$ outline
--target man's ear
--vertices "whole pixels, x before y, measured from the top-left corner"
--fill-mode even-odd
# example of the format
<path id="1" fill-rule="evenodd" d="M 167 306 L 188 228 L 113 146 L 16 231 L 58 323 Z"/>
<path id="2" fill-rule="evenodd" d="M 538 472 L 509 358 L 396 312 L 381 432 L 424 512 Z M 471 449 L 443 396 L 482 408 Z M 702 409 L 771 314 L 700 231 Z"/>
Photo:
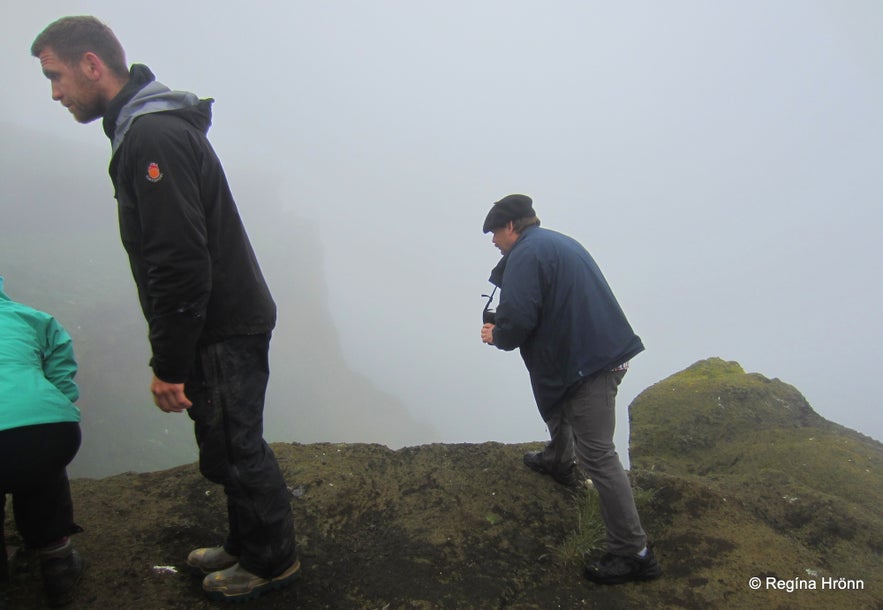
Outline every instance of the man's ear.
<path id="1" fill-rule="evenodd" d="M 82 56 L 80 63 L 80 67 L 86 77 L 93 81 L 98 81 L 104 74 L 106 70 L 106 66 L 99 56 L 93 52 L 89 51 Z"/>

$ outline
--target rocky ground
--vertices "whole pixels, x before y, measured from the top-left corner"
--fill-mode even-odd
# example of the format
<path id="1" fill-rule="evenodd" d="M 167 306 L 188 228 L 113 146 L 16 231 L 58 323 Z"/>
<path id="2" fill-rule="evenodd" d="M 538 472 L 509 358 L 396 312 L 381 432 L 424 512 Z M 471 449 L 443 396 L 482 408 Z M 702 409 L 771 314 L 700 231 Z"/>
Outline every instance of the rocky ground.
<path id="1" fill-rule="evenodd" d="M 522 453 L 541 444 L 437 444 L 394 450 L 370 444 L 273 444 L 290 489 L 303 569 L 298 583 L 249 603 L 255 609 L 405 610 L 678 608 L 883 609 L 883 444 L 819 418 L 793 386 L 743 371 L 738 364 L 710 358 L 645 390 L 631 405 L 633 485 L 639 510 L 664 573 L 658 581 L 604 587 L 582 578 L 583 551 L 598 552 L 598 510 L 593 490 L 578 496 L 522 465 Z M 204 599 L 199 576 L 188 571 L 184 561 L 191 548 L 222 543 L 227 522 L 222 490 L 202 478 L 193 464 L 162 471 L 71 481 L 77 521 L 86 530 L 74 540 L 89 564 L 73 608 L 196 609 L 222 605 Z M 38 570 L 14 574 L 6 608 L 40 608 L 42 604 Z M 6 524 L 10 544 L 18 542 L 10 515 Z"/>
<path id="2" fill-rule="evenodd" d="M 380 445 L 273 445 L 291 487 L 303 569 L 297 584 L 248 603 L 253 608 L 366 609 L 431 609 L 714 608 L 883 608 L 879 591 L 751 590 L 750 577 L 800 578 L 819 565 L 817 556 L 760 523 L 750 509 L 699 484 L 673 477 L 645 473 L 635 477 L 642 513 L 665 575 L 655 582 L 603 588 L 581 578 L 581 558 L 567 547 L 579 525 L 580 504 L 586 501 L 521 465 L 522 452 L 540 445 L 433 445 L 392 451 Z M 225 529 L 223 493 L 200 476 L 194 464 L 160 472 L 119 475 L 99 480 L 79 479 L 72 482 L 78 522 L 86 529 L 74 541 L 90 564 L 73 608 L 194 609 L 220 605 L 203 599 L 199 576 L 188 571 L 183 561 L 191 547 L 222 542 Z M 11 608 L 40 608 L 42 603 L 37 572 L 16 574 L 7 600 Z M 872 574 L 837 574 L 830 575 L 872 578 Z"/>

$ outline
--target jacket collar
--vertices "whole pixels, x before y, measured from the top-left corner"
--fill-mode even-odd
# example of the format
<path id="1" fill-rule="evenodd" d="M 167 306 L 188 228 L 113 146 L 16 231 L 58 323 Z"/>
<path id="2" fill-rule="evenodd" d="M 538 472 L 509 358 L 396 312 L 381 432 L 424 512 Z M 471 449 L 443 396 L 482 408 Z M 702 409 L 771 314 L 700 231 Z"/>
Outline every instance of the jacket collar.
<path id="1" fill-rule="evenodd" d="M 503 276 L 509 257 L 514 249 L 520 244 L 525 237 L 537 227 L 533 225 L 523 230 L 508 253 L 504 254 L 503 256 L 497 264 L 492 270 L 489 279 L 491 283 L 501 289 Z"/>
<path id="2" fill-rule="evenodd" d="M 149 83 L 155 81 L 155 77 L 151 70 L 145 65 L 141 64 L 133 64 L 130 70 L 130 78 L 120 91 L 109 103 L 103 119 L 103 129 L 108 138 L 113 142 L 117 126 L 117 120 L 123 107 L 143 88 Z"/>
<path id="3" fill-rule="evenodd" d="M 211 121 L 210 107 L 212 100 L 200 100 L 194 93 L 180 91 L 174 91 L 157 81 L 152 73 L 146 66 L 135 64 L 130 71 L 130 80 L 110 104 L 104 120 L 104 129 L 112 144 L 112 155 L 116 153 L 133 122 L 140 116 L 152 113 L 197 108 L 196 116 L 191 121 L 205 131 Z"/>

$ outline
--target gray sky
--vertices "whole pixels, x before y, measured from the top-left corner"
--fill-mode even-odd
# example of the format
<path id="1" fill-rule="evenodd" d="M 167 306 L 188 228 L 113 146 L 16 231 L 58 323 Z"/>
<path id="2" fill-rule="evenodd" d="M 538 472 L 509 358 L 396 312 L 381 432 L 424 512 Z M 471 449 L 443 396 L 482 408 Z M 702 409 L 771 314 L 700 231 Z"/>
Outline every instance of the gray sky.
<path id="1" fill-rule="evenodd" d="M 108 147 L 99 125 L 80 126 L 54 101 L 28 45 L 51 20 L 67 14 L 95 14 L 115 30 L 132 62 L 146 62 L 164 84 L 216 99 L 211 137 L 236 192 L 238 173 L 257 170 L 274 177 L 285 205 L 319 228 L 332 314 L 348 363 L 435 426 L 445 442 L 539 440 L 547 434 L 533 404 L 521 358 L 481 344 L 478 332 L 487 276 L 500 255 L 480 229 L 492 201 L 515 191 L 530 194 L 544 226 L 577 237 L 596 258 L 648 350 L 634 360 L 620 393 L 618 445 L 625 456 L 626 406 L 641 390 L 699 360 L 716 355 L 796 386 L 822 416 L 883 440 L 883 377 L 880 373 L 883 145 L 883 4 L 877 0 L 602 2 L 480 1 L 168 2 L 1 0 L 0 45 L 3 57 L 0 117 L 90 147 Z M 238 201 L 246 220 L 261 214 L 261 201 Z M 108 181 L 105 165 L 95 167 L 95 182 Z M 108 214 L 115 214 L 108 185 Z"/>

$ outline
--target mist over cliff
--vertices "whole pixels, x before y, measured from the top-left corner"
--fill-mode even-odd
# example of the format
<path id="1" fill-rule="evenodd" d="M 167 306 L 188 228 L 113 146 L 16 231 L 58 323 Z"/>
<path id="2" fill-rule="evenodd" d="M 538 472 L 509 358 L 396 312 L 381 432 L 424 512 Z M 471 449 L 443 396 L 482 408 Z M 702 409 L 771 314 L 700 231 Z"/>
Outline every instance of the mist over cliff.
<path id="1" fill-rule="evenodd" d="M 83 438 L 82 448 L 70 469 L 72 476 L 102 476 L 130 470 L 145 471 L 166 468 L 195 460 L 196 454 L 188 416 L 163 414 L 151 403 L 148 333 L 118 233 L 116 207 L 109 179 L 101 175 L 108 163 L 107 150 L 70 145 L 63 140 L 0 122 L 0 158 L 7 176 L 0 201 L 0 267 L 9 297 L 55 315 L 72 335 L 79 366 Z M 266 438 L 271 441 L 375 442 L 395 447 L 439 440 L 433 426 L 418 419 L 403 403 L 349 367 L 328 309 L 323 270 L 323 251 L 316 227 L 301 217 L 278 190 L 272 177 L 239 172 L 231 180 L 240 211 L 277 304 L 278 321 L 271 344 L 271 378 L 265 415 Z M 394 346 L 378 346 L 378 358 Z"/>

